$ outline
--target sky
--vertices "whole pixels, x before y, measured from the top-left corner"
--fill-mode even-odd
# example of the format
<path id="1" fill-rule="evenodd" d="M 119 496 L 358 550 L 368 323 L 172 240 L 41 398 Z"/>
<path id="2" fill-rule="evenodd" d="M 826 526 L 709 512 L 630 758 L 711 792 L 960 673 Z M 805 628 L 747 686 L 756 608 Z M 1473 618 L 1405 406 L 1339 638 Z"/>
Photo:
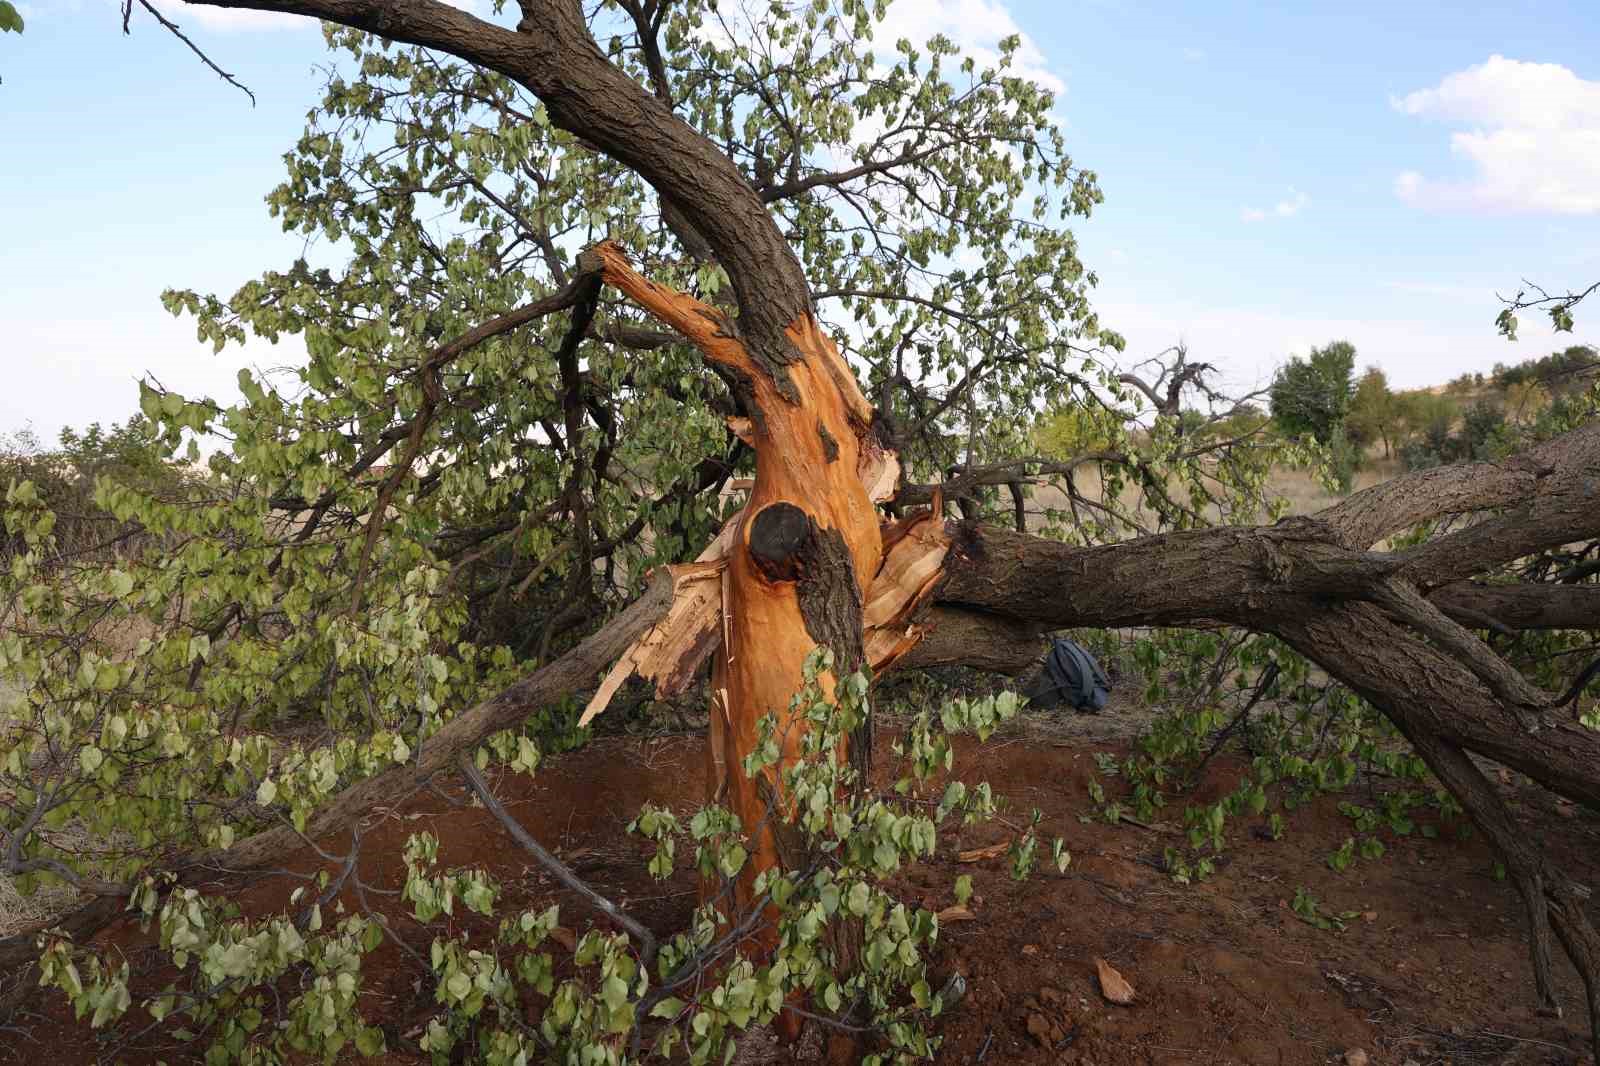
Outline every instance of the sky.
<path id="1" fill-rule="evenodd" d="M 1600 315 L 1580 316 L 1576 337 L 1557 336 L 1530 318 L 1515 345 L 1496 336 L 1497 293 L 1513 292 L 1523 278 L 1561 289 L 1600 281 L 1600 24 L 1586 3 L 1302 2 L 1279 4 L 1129 0 L 894 0 L 890 32 L 922 38 L 941 31 L 981 55 L 1009 33 L 1022 34 L 1025 71 L 1058 91 L 1056 111 L 1076 162 L 1098 174 L 1106 202 L 1075 226 L 1084 262 L 1101 277 L 1094 303 L 1104 323 L 1126 335 L 1128 363 L 1180 342 L 1238 386 L 1263 385 L 1286 357 L 1338 338 L 1356 344 L 1360 365 L 1381 365 L 1396 386 L 1422 386 L 1597 338 Z M 0 434 L 28 426 L 48 441 L 64 426 L 121 420 L 136 409 L 138 378 L 229 402 L 239 368 L 292 364 L 297 350 L 260 341 L 216 355 L 159 304 L 167 286 L 227 294 L 262 270 L 286 266 L 304 247 L 267 214 L 263 201 L 318 94 L 327 53 L 315 24 L 302 19 L 165 4 L 164 10 L 256 94 L 256 105 L 219 80 L 147 17 L 124 38 L 113 0 L 28 0 L 24 35 L 0 35 L 0 324 Z"/>

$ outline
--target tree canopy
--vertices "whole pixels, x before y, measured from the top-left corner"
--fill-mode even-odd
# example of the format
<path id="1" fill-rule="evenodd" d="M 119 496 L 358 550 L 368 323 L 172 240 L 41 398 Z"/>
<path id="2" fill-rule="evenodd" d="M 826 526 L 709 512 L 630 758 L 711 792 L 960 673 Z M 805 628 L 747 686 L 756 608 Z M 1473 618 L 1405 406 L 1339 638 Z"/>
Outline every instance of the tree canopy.
<path id="1" fill-rule="evenodd" d="M 1294 356 L 1277 373 L 1270 392 L 1271 409 L 1274 420 L 1288 433 L 1308 435 L 1323 444 L 1329 444 L 1348 413 L 1356 387 L 1353 379 L 1356 354 L 1355 347 L 1346 341 L 1336 341 L 1311 351 L 1306 357 Z"/>

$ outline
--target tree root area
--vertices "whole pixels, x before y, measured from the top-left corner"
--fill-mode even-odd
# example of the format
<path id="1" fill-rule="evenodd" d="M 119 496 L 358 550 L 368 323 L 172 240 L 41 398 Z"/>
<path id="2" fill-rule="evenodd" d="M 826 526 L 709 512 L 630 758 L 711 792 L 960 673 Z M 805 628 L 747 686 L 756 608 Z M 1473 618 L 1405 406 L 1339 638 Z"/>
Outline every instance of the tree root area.
<path id="1" fill-rule="evenodd" d="M 1129 741 L 1106 733 L 1106 720 L 1033 717 L 978 746 L 962 740 L 956 764 L 964 780 L 988 780 L 1019 824 L 1035 806 L 1041 811 L 1040 871 L 1014 882 L 1004 855 L 962 864 L 957 853 L 1008 840 L 1013 830 L 998 822 L 963 828 L 942 838 L 939 856 L 892 883 L 906 902 L 939 910 L 952 906 L 955 877 L 973 876 L 972 920 L 945 922 L 933 970 L 939 983 L 958 970 L 968 982 L 965 999 L 938 1023 L 945 1043 L 937 1061 L 952 1064 L 1303 1064 L 1343 1062 L 1357 1048 L 1375 1065 L 1491 1064 L 1590 1066 L 1582 982 L 1559 953 L 1553 974 L 1563 1019 L 1538 1014 L 1523 905 L 1511 880 L 1498 880 L 1487 842 L 1425 812 L 1415 820 L 1438 829 L 1436 838 L 1379 831 L 1388 853 L 1335 873 L 1326 860 L 1354 830 L 1337 805 L 1372 802 L 1369 781 L 1288 812 L 1284 836 L 1272 841 L 1263 817 L 1233 824 L 1215 875 L 1197 886 L 1176 886 L 1162 870 L 1164 849 L 1182 845 L 1182 806 L 1225 796 L 1245 769 L 1239 759 L 1213 759 L 1195 793 L 1172 803 L 1156 823 L 1107 825 L 1086 795 L 1099 752 L 1122 759 Z M 695 885 L 684 840 L 675 878 L 658 884 L 644 873 L 649 849 L 624 829 L 644 800 L 690 813 L 703 798 L 706 759 L 701 736 L 611 737 L 546 762 L 534 777 L 500 774 L 491 783 L 513 815 L 597 889 L 661 932 L 683 924 L 695 904 Z M 452 778 L 369 820 L 359 864 L 369 886 L 396 890 L 404 881 L 401 854 L 407 835 L 427 829 L 439 837 L 442 864 L 484 866 L 504 885 L 503 908 L 562 906 L 562 926 L 579 933 L 602 918 L 562 890 Z M 414 1039 L 435 1008 L 431 987 L 415 959 L 387 941 L 367 958 L 362 1009 L 387 1032 L 389 1063 L 425 1063 Z M 1490 778 L 1554 863 L 1582 883 L 1600 886 L 1600 817 L 1492 772 Z M 55 1000 L 36 999 L 0 1038 L 0 1062 L 109 1062 L 118 1034 L 101 1043 Z M 101 935 L 132 961 L 135 998 L 167 983 L 148 935 L 125 923 Z M 200 1062 L 204 1050 L 157 1026 L 111 1056 L 127 1064 Z M 792 1047 L 762 1029 L 743 1038 L 737 1063 L 819 1061 L 825 1040 L 812 1033 Z M 271 876 L 241 889 L 225 886 L 248 915 L 265 916 L 285 907 L 295 880 Z M 369 896 L 400 938 L 425 957 L 434 932 L 412 921 L 396 897 Z M 1132 1006 L 1113 1006 L 1100 994 L 1095 958 L 1114 966 L 1137 990 Z M 1302 888 L 1345 928 L 1325 931 L 1303 921 L 1291 905 Z M 1074 858 L 1064 876 L 1049 863 L 1049 843 L 1062 836 Z M 458 910 L 453 925 L 489 940 L 492 925 Z M 149 1021 L 135 1008 L 120 1035 L 146 1028 Z M 314 872 L 322 862 L 307 850 L 290 866 Z M 346 851 L 348 840 L 322 841 L 329 854 Z M 1108 798 L 1118 795 L 1120 777 L 1104 777 Z M 887 750 L 892 728 L 882 723 L 879 743 Z"/>

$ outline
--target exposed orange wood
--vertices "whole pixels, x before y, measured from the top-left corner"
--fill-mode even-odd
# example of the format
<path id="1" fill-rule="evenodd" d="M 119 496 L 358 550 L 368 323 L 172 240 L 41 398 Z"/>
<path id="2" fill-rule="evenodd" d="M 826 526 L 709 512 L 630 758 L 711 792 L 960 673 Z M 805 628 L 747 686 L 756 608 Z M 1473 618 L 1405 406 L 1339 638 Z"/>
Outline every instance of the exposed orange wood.
<path id="1" fill-rule="evenodd" d="M 727 559 L 718 558 L 668 568 L 674 584 L 674 600 L 665 617 L 639 638 L 613 666 L 587 706 L 578 723 L 581 728 L 606 709 L 617 690 L 633 674 L 655 682 L 658 698 L 684 691 L 699 666 L 721 644 L 720 621 L 723 577 Z"/>
<path id="2" fill-rule="evenodd" d="M 874 503 L 861 478 L 863 439 L 871 429 L 871 412 L 829 337 L 809 318 L 791 325 L 787 335 L 799 356 L 785 367 L 796 402 L 785 400 L 771 381 L 757 376 L 754 392 L 761 416 L 755 420 L 756 478 L 726 575 L 725 653 L 713 663 L 712 749 L 725 752 L 723 764 L 709 768 L 720 776 L 716 798 L 727 805 L 754 834 L 750 877 L 741 880 L 740 903 L 746 902 L 753 874 L 778 863 L 777 836 L 763 824 L 770 819 L 765 797 L 775 794 L 781 768 L 797 759 L 803 734 L 789 714 L 789 701 L 803 683 L 803 665 L 816 646 L 801 614 L 797 582 L 769 581 L 755 565 L 748 549 L 751 523 L 764 508 L 783 502 L 797 506 L 825 530 L 838 530 L 850 552 L 859 589 L 879 569 L 883 545 Z M 778 765 L 754 777 L 743 772 L 742 757 L 757 745 L 760 720 L 770 713 L 777 718 L 781 753 Z M 831 692 L 833 678 L 823 677 L 824 690 Z"/>
<path id="3" fill-rule="evenodd" d="M 714 653 L 708 758 L 712 798 L 737 814 L 749 839 L 750 861 L 735 890 L 736 907 L 749 905 L 754 877 L 779 862 L 776 821 L 788 817 L 781 795 L 781 771 L 798 758 L 804 723 L 792 720 L 789 703 L 802 684 L 804 665 L 819 643 L 812 628 L 828 626 L 801 613 L 801 588 L 810 579 L 845 577 L 831 571 L 818 575 L 767 563 L 759 568 L 750 549 L 751 530 L 768 507 L 781 528 L 794 529 L 794 507 L 814 540 L 844 547 L 830 558 L 848 558 L 863 614 L 864 651 L 868 665 L 885 666 L 914 646 L 923 631 L 910 620 L 932 591 L 949 545 L 936 511 L 889 527 L 890 552 L 875 504 L 892 497 L 900 472 L 898 458 L 873 435 L 873 410 L 835 344 L 812 315 L 804 315 L 785 330 L 789 347 L 754 359 L 720 310 L 650 281 L 634 270 L 618 247 L 608 243 L 597 248 L 604 280 L 699 347 L 709 361 L 738 370 L 749 384 L 750 417 L 730 420 L 730 429 L 754 449 L 756 472 L 745 508 L 703 556 L 706 566 L 721 566 L 713 592 L 707 573 L 685 579 L 667 619 L 629 649 L 585 716 L 590 718 L 633 671 L 668 685 L 683 680 L 720 635 L 720 650 Z M 764 716 L 775 715 L 781 755 L 776 765 L 753 775 L 744 772 L 744 757 L 755 748 Z M 774 931 L 753 941 L 757 951 L 773 942 Z M 831 694 L 834 677 L 822 677 L 823 690 Z"/>
<path id="4" fill-rule="evenodd" d="M 633 674 L 655 682 L 658 698 L 683 692 L 698 666 L 721 647 L 725 630 L 724 614 L 726 558 L 744 519 L 742 514 L 732 518 L 695 563 L 669 568 L 674 582 L 674 602 L 667 615 L 638 640 L 614 666 L 584 712 L 579 724 L 586 725 L 606 708 L 615 692 Z M 913 648 L 927 630 L 910 622 L 933 595 L 951 541 L 936 508 L 901 521 L 886 524 L 881 531 L 886 551 L 866 593 L 863 616 L 866 662 L 879 674 Z"/>
<path id="5" fill-rule="evenodd" d="M 881 565 L 871 584 L 864 608 L 863 625 L 869 630 L 887 627 L 906 621 L 931 595 L 937 582 L 950 546 L 950 538 L 938 513 L 931 510 L 899 524 Z"/>
<path id="6" fill-rule="evenodd" d="M 594 247 L 593 252 L 602 262 L 602 278 L 660 321 L 681 333 L 708 358 L 723 365 L 749 369 L 751 364 L 745 348 L 734 336 L 722 311 L 691 296 L 652 282 L 635 270 L 620 247 L 609 240 Z"/>

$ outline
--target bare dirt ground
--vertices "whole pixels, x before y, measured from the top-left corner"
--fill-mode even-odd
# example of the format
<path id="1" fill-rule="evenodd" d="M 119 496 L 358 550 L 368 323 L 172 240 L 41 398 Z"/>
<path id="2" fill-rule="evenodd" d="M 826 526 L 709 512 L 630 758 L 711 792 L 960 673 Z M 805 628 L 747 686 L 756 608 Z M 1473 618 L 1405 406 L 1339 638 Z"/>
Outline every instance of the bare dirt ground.
<path id="1" fill-rule="evenodd" d="M 1158 867 L 1177 829 L 1081 820 L 1092 811 L 1085 792 L 1099 752 L 1121 756 L 1145 715 L 1114 708 L 1100 717 L 1033 715 L 982 745 L 961 743 L 956 770 L 967 781 L 988 780 L 1017 813 L 1042 810 L 1041 840 L 1064 836 L 1075 858 L 1065 876 L 1052 869 L 1015 883 L 1002 858 L 961 865 L 955 852 L 1006 840 L 1010 830 L 998 823 L 968 828 L 942 842 L 938 857 L 893 884 L 904 900 L 936 909 L 951 905 L 954 878 L 973 874 L 975 920 L 944 926 L 934 967 L 939 978 L 960 970 L 971 991 L 940 1024 L 945 1043 L 937 1061 L 950 1064 L 1303 1064 L 1341 1062 L 1355 1048 L 1382 1066 L 1588 1064 L 1578 977 L 1561 970 L 1564 1021 L 1536 1016 L 1519 902 L 1509 884 L 1494 879 L 1491 858 L 1481 840 L 1385 836 L 1388 855 L 1335 874 L 1324 860 L 1351 831 L 1334 795 L 1291 813 L 1280 841 L 1239 826 L 1215 876 L 1201 886 L 1175 886 Z M 649 738 L 612 737 L 551 760 L 534 777 L 506 776 L 497 788 L 515 815 L 597 887 L 663 930 L 687 918 L 696 896 L 689 871 L 658 884 L 644 874 L 645 846 L 623 828 L 645 800 L 690 812 L 703 796 L 705 751 L 698 735 Z M 453 786 L 375 815 L 361 862 L 366 881 L 390 889 L 402 883 L 401 849 L 407 834 L 427 828 L 440 837 L 442 862 L 487 866 L 506 888 L 506 907 L 563 905 L 563 925 L 582 930 L 596 917 L 557 889 L 481 808 L 470 807 Z M 200 1052 L 161 1028 L 126 1046 L 96 1039 L 69 1021 L 59 1002 L 41 1001 L 0 1039 L 2 1062 L 199 1062 Z M 386 1027 L 392 1063 L 426 1062 L 408 1037 L 433 1011 L 432 999 L 413 962 L 387 943 L 368 958 L 364 1013 Z M 1600 881 L 1600 815 L 1543 806 L 1521 811 L 1557 858 L 1586 884 Z M 105 935 L 134 964 L 136 993 L 166 983 L 148 936 L 130 924 Z M 807 1048 L 782 1047 L 762 1030 L 745 1037 L 738 1060 L 746 1064 L 806 1061 Z M 1320 930 L 1298 919 L 1288 904 L 1302 886 L 1334 913 L 1355 913 L 1341 932 Z M 1108 1005 L 1094 976 L 1097 956 L 1115 966 L 1138 990 L 1132 1006 Z M 269 880 L 236 894 L 247 913 L 264 914 L 283 905 L 292 883 Z M 1192 799 L 1218 798 L 1236 782 L 1240 764 L 1218 759 Z M 430 937 L 393 900 L 383 903 L 395 930 L 425 954 Z M 1545 803 L 1505 782 L 1514 799 Z M 463 927 L 486 934 L 484 923 L 457 918 Z M 320 862 L 308 852 L 296 868 L 315 869 Z M 122 1035 L 145 1024 L 135 1011 Z"/>

